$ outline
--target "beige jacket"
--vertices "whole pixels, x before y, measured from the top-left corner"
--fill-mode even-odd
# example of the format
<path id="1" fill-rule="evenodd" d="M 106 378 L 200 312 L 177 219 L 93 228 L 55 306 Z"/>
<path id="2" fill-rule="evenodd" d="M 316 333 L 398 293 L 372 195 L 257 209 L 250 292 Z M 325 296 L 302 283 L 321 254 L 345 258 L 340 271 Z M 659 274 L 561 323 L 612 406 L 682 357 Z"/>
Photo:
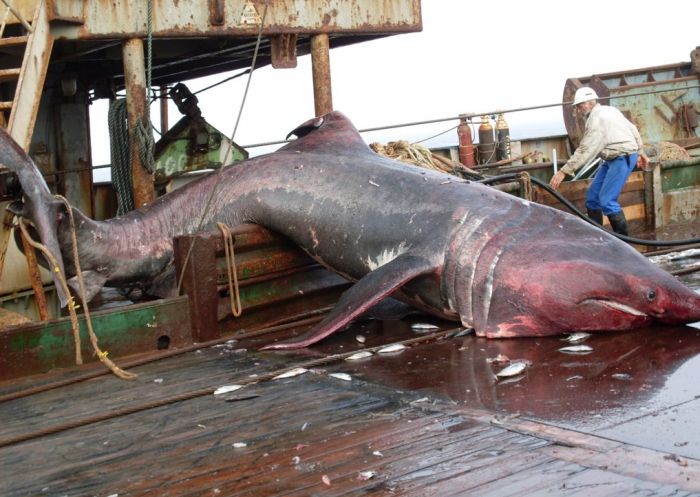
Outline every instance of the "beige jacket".
<path id="1" fill-rule="evenodd" d="M 568 175 L 573 176 L 575 172 L 594 158 L 598 156 L 605 160 L 610 160 L 622 154 L 637 152 L 643 148 L 643 143 L 637 128 L 615 107 L 596 104 L 589 114 L 585 127 L 584 135 L 578 148 L 561 170 Z"/>

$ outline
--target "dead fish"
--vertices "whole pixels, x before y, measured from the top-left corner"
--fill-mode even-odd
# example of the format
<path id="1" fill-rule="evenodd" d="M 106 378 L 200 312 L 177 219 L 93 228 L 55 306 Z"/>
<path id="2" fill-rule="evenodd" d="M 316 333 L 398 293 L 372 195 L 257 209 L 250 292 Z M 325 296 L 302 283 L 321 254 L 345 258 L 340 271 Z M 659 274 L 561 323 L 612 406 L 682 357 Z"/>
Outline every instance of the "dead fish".
<path id="1" fill-rule="evenodd" d="M 358 335 L 355 337 L 357 342 L 365 344 L 364 343 L 366 342 L 366 338 L 362 335 Z"/>
<path id="2" fill-rule="evenodd" d="M 440 328 L 436 325 L 428 323 L 414 323 L 411 325 L 411 329 L 415 331 L 420 331 L 425 332 L 431 330 L 436 330 Z"/>
<path id="3" fill-rule="evenodd" d="M 501 364 L 509 362 L 511 362 L 510 358 L 508 356 L 499 353 L 496 357 L 486 359 L 486 362 L 490 364 L 492 363 Z"/>
<path id="4" fill-rule="evenodd" d="M 349 374 L 345 373 L 330 373 L 328 376 L 345 381 L 350 381 L 353 379 L 352 378 Z"/>
<path id="5" fill-rule="evenodd" d="M 617 380 L 630 381 L 632 380 L 632 376 L 630 374 L 624 373 L 616 373 L 611 375 L 612 378 Z"/>
<path id="6" fill-rule="evenodd" d="M 591 336 L 591 334 L 583 332 L 579 332 L 571 334 L 569 336 L 564 339 L 566 341 L 570 343 L 576 343 L 581 342 L 585 340 Z"/>
<path id="7" fill-rule="evenodd" d="M 369 357 L 373 355 L 372 352 L 368 351 L 360 351 L 346 358 L 345 360 L 350 361 L 358 360 L 363 359 Z"/>
<path id="8" fill-rule="evenodd" d="M 471 328 L 464 328 L 448 335 L 448 338 L 457 338 L 465 336 L 473 333 L 475 329 Z"/>
<path id="9" fill-rule="evenodd" d="M 387 354 L 402 351 L 407 348 L 406 347 L 406 346 L 402 344 L 391 344 L 393 345 L 389 345 L 382 348 L 377 351 L 378 354 Z"/>
<path id="10" fill-rule="evenodd" d="M 218 388 L 214 391 L 214 395 L 219 395 L 235 391 L 243 387 L 245 385 L 241 385 L 235 384 L 236 385 L 231 385 L 223 386 Z"/>
<path id="11" fill-rule="evenodd" d="M 585 354 L 589 353 L 593 351 L 592 347 L 585 345 L 572 345 L 574 346 L 569 346 L 557 349 L 561 352 L 571 354 Z"/>
<path id="12" fill-rule="evenodd" d="M 526 363 L 522 361 L 517 361 L 512 363 L 497 373 L 496 374 L 497 379 L 517 376 L 524 373 L 527 367 Z"/>
<path id="13" fill-rule="evenodd" d="M 294 377 L 305 373 L 308 371 L 306 368 L 298 367 L 280 374 L 272 378 L 273 380 Z"/>
<path id="14" fill-rule="evenodd" d="M 236 442 L 231 445 L 235 448 L 243 448 L 247 447 L 247 443 L 243 442 Z"/>
<path id="15" fill-rule="evenodd" d="M 223 399 L 227 402 L 236 402 L 254 399 L 260 397 L 260 395 L 258 394 L 251 394 L 247 395 L 240 395 L 230 396 Z"/>
<path id="16" fill-rule="evenodd" d="M 369 479 L 373 478 L 376 474 L 376 472 L 371 470 L 367 470 L 369 471 L 363 471 L 359 473 L 357 479 L 363 481 L 369 480 Z"/>

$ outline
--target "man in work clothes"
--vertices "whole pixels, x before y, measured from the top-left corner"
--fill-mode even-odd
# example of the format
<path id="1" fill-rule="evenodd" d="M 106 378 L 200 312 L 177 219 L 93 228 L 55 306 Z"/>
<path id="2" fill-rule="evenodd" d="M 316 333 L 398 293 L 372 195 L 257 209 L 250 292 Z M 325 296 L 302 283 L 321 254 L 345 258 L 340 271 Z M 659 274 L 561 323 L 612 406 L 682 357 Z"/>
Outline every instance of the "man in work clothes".
<path id="1" fill-rule="evenodd" d="M 586 117 L 585 131 L 579 146 L 569 160 L 551 179 L 550 185 L 557 190 L 566 175 L 573 176 L 576 171 L 597 156 L 601 158 L 602 162 L 586 194 L 586 205 L 588 216 L 599 224 L 602 224 L 604 214 L 608 217 L 613 231 L 628 236 L 627 224 L 624 213 L 617 200 L 626 181 L 638 161 L 641 168 L 647 167 L 648 159 L 643 151 L 643 144 L 637 128 L 616 108 L 602 105 L 597 103 L 598 96 L 592 88 L 582 87 L 576 91 L 573 104 L 575 110 Z"/>

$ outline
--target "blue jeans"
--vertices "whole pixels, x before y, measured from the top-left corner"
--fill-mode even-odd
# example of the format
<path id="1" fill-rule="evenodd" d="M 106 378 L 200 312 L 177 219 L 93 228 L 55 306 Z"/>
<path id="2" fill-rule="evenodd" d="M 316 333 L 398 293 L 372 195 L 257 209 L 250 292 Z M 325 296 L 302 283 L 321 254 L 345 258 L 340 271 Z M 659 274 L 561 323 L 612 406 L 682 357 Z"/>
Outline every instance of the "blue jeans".
<path id="1" fill-rule="evenodd" d="M 626 181 L 636 165 L 637 159 L 637 154 L 633 153 L 628 156 L 621 156 L 609 161 L 603 161 L 586 193 L 586 208 L 592 210 L 602 210 L 606 216 L 619 213 L 622 209 L 617 200 Z"/>

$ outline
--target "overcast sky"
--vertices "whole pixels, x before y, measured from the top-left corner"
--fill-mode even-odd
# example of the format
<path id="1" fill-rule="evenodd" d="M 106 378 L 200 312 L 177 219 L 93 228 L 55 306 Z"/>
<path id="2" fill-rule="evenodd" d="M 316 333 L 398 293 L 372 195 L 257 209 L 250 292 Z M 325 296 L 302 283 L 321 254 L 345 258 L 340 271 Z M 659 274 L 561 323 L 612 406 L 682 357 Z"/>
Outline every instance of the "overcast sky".
<path id="1" fill-rule="evenodd" d="M 330 57 L 334 108 L 345 113 L 359 129 L 454 116 L 467 112 L 486 112 L 560 103 L 566 78 L 690 61 L 690 51 L 700 44 L 697 25 L 700 14 L 700 4 L 697 0 L 635 1 L 510 1 L 422 0 L 423 32 L 404 34 L 331 50 Z M 310 56 L 299 57 L 296 69 L 261 68 L 254 73 L 235 141 L 242 146 L 283 139 L 290 130 L 314 115 Z M 226 135 L 231 136 L 245 86 L 244 76 L 198 95 L 204 118 Z M 541 128 L 556 134 L 565 132 L 560 108 L 505 115 L 514 135 L 529 135 Z M 367 134 L 365 141 L 418 140 L 455 126 L 457 121 Z M 106 134 L 106 100 L 93 105 L 92 123 L 95 134 Z M 109 163 L 109 150 L 96 135 L 93 142 L 94 164 Z M 223 74 L 185 83 L 194 91 L 226 78 Z M 181 116 L 173 106 L 169 117 L 172 126 Z M 152 108 L 154 124 L 158 125 L 158 106 Z M 254 156 L 264 150 L 250 150 Z"/>

